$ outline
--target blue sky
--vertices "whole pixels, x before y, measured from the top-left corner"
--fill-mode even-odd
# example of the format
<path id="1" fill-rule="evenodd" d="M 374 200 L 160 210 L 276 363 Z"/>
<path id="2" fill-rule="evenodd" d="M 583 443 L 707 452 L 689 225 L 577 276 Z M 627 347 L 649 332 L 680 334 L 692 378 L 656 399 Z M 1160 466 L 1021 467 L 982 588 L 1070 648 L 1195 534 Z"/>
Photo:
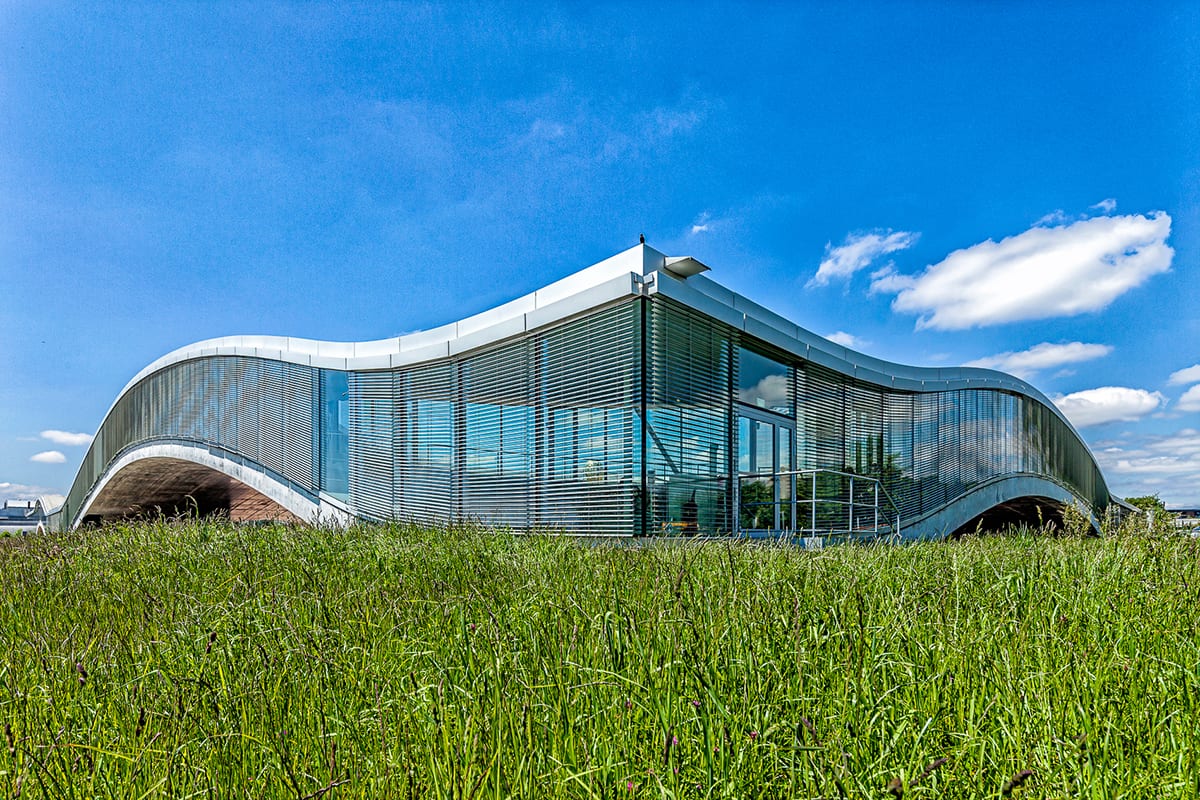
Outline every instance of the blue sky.
<path id="1" fill-rule="evenodd" d="M 377 339 L 441 324 L 512 298 L 635 244 L 639 233 L 660 250 L 708 262 L 714 278 L 809 328 L 883 358 L 922 365 L 983 364 L 1022 374 L 1061 404 L 1095 452 L 1116 495 L 1160 494 L 1171 505 L 1200 505 L 1200 9 L 1196 4 L 881 4 L 877 6 L 676 4 L 586 5 L 4 4 L 0 13 L 0 498 L 66 490 L 109 403 L 139 368 L 176 347 L 213 336 L 262 333 L 337 340 Z"/>

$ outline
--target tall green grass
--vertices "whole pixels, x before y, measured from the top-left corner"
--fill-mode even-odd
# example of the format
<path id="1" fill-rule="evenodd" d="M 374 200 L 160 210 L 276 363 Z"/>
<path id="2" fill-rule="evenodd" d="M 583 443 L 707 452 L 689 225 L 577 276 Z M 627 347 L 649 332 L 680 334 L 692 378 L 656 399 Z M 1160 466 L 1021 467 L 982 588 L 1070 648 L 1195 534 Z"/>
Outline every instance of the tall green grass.
<path id="1" fill-rule="evenodd" d="M 1158 538 L 1055 539 L 1027 533 L 912 546 L 843 547 L 814 552 L 737 543 L 598 545 L 567 538 L 496 535 L 474 528 L 361 527 L 333 530 L 161 522 L 0 541 L 0 713 L 7 739 L 0 754 L 0 788 L 7 797 L 606 797 L 1133 797 L 1200 796 L 1200 549 L 1193 540 Z"/>

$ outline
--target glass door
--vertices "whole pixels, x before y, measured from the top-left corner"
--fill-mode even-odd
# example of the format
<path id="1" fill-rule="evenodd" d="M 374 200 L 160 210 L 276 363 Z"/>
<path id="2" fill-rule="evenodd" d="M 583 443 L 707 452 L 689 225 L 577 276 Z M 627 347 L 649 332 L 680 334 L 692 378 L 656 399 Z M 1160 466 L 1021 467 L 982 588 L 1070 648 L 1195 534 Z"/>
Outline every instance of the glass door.
<path id="1" fill-rule="evenodd" d="M 793 526 L 795 497 L 795 477 L 792 473 L 794 461 L 794 421 L 754 409 L 740 408 L 738 417 L 737 436 L 739 503 L 738 523 L 741 530 L 766 532 L 790 530 Z"/>

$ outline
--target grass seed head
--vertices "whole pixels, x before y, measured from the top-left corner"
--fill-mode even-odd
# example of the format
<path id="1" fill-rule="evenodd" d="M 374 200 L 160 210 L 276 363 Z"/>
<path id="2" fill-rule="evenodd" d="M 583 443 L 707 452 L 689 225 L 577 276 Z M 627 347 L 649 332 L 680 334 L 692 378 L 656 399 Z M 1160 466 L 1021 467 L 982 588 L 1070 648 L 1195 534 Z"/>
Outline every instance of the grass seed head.
<path id="1" fill-rule="evenodd" d="M 926 765 L 921 772 L 913 780 L 910 785 L 914 785 L 927 777 L 950 760 L 946 757 L 941 757 Z"/>
<path id="2" fill-rule="evenodd" d="M 1011 795 L 1014 790 L 1024 785 L 1034 774 L 1033 770 L 1023 769 L 1017 773 L 1008 781 L 1004 785 L 1002 789 L 1002 794 L 1007 797 Z"/>

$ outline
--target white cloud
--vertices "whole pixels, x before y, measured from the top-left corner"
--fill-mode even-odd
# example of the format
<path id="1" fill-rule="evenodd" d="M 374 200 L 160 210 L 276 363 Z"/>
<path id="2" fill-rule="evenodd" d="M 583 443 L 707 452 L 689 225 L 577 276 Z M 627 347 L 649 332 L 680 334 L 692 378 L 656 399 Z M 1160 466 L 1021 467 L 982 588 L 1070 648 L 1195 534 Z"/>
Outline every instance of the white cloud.
<path id="1" fill-rule="evenodd" d="M 55 495 L 55 490 L 42 486 L 19 484 L 8 482 L 0 482 L 0 504 L 8 500 L 32 500 L 44 495 Z"/>
<path id="2" fill-rule="evenodd" d="M 39 463 L 56 464 L 65 462 L 66 458 L 64 454 L 55 450 L 46 451 L 40 452 L 30 457 L 30 461 Z"/>
<path id="3" fill-rule="evenodd" d="M 1033 225 L 1036 227 L 1059 226 L 1070 220 L 1062 209 L 1058 209 L 1045 215 L 1037 220 Z"/>
<path id="4" fill-rule="evenodd" d="M 81 446 L 90 444 L 93 438 L 92 434 L 82 433 L 77 433 L 55 430 L 46 430 L 41 432 L 41 437 L 50 441 L 56 444 L 70 446 Z"/>
<path id="5" fill-rule="evenodd" d="M 1186 391 L 1181 397 L 1178 403 L 1177 408 L 1182 411 L 1189 412 L 1200 411 L 1200 384 L 1197 384 Z"/>
<path id="6" fill-rule="evenodd" d="M 695 235 L 699 233 L 711 231 L 709 230 L 712 228 L 711 215 L 707 210 L 699 215 L 690 227 L 690 235 Z"/>
<path id="7" fill-rule="evenodd" d="M 1117 208 L 1117 201 L 1113 198 L 1107 198 L 1094 205 L 1090 206 L 1091 209 L 1095 209 L 1100 211 L 1104 214 L 1110 214 Z"/>
<path id="8" fill-rule="evenodd" d="M 1101 387 L 1052 397 L 1053 402 L 1078 429 L 1118 421 L 1135 421 L 1155 411 L 1167 402 L 1162 393 L 1124 387 Z"/>
<path id="9" fill-rule="evenodd" d="M 1129 440 L 1122 440 L 1114 446 L 1100 447 L 1093 451 L 1114 493 L 1124 497 L 1159 494 L 1169 507 L 1185 507 L 1200 504 L 1200 431 L 1186 428 L 1165 436 L 1151 436 Z"/>
<path id="10" fill-rule="evenodd" d="M 1040 371 L 1074 363 L 1078 363 L 1107 356 L 1114 349 L 1109 345 L 1072 342 L 1059 344 L 1041 343 L 1023 351 L 1007 352 L 966 362 L 965 366 L 989 368 L 1004 371 L 1024 379 L 1028 379 Z"/>
<path id="11" fill-rule="evenodd" d="M 868 343 L 859 337 L 843 331 L 838 331 L 834 333 L 825 335 L 825 338 L 835 343 L 846 347 L 860 349 Z"/>
<path id="12" fill-rule="evenodd" d="M 867 233 L 849 234 L 842 245 L 833 247 L 831 242 L 826 244 L 825 257 L 820 264 L 817 272 L 806 286 L 811 287 L 827 285 L 834 278 L 847 279 L 860 270 L 866 267 L 880 256 L 909 248 L 919 239 L 919 233 L 886 230 Z"/>
<path id="13" fill-rule="evenodd" d="M 753 404 L 761 400 L 767 409 L 786 405 L 788 401 L 788 385 L 786 377 L 782 375 L 768 375 L 763 378 L 752 388 L 739 390 L 739 398 L 742 402 Z"/>
<path id="14" fill-rule="evenodd" d="M 955 252 L 916 275 L 902 275 L 886 269 L 873 280 L 871 291 L 897 294 L 891 308 L 896 312 L 920 314 L 916 328 L 954 330 L 1026 320 L 1071 316 L 1103 309 L 1119 296 L 1145 282 L 1150 276 L 1170 270 L 1174 250 L 1166 244 L 1172 220 L 1164 211 L 1144 215 L 1097 217 L 1054 228 L 1036 227 L 998 242 L 989 240 Z"/>
<path id="15" fill-rule="evenodd" d="M 1174 372 L 1168 377 L 1168 385 L 1179 385 L 1195 383 L 1200 383 L 1200 364 L 1197 364 Z"/>

